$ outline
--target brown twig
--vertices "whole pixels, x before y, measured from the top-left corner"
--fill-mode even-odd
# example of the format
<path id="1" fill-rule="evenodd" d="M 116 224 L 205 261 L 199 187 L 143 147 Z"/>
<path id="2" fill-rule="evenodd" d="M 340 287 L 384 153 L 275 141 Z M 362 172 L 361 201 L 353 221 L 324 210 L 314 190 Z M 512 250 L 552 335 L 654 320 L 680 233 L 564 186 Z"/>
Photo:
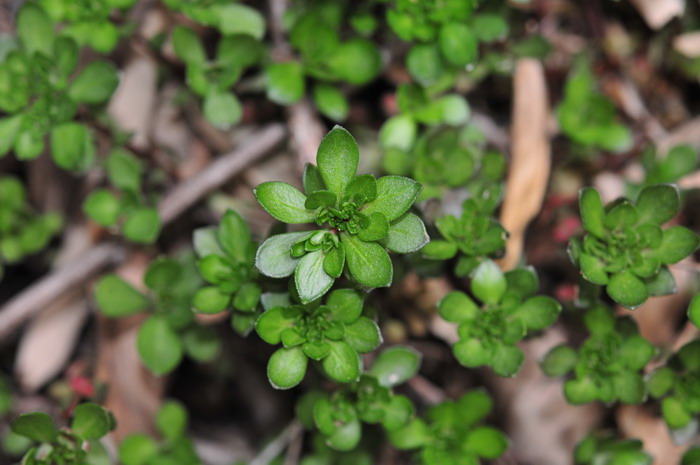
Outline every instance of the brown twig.
<path id="1" fill-rule="evenodd" d="M 56 269 L 12 298 L 0 308 L 0 341 L 4 340 L 26 321 L 39 313 L 52 302 L 69 289 L 80 285 L 106 267 L 113 266 L 123 261 L 126 257 L 127 248 L 124 244 L 113 242 L 105 242 L 96 246 L 82 254 L 74 261 Z M 240 148 L 222 156 L 198 174 L 180 184 L 164 197 L 159 205 L 159 212 L 164 225 L 170 222 L 208 193 L 218 188 L 235 175 L 268 152 L 283 140 L 285 131 L 282 125 L 276 124 L 267 127 L 253 134 L 241 144 Z"/>

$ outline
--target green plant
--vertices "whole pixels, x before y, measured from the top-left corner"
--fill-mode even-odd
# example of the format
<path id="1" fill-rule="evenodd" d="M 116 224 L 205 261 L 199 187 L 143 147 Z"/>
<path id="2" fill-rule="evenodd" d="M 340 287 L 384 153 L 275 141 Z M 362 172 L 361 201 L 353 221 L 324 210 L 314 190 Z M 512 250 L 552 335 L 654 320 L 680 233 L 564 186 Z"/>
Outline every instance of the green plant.
<path id="1" fill-rule="evenodd" d="M 676 215 L 680 208 L 678 188 L 673 185 L 656 185 L 644 188 L 634 204 L 628 199 L 619 199 L 604 207 L 597 191 L 593 188 L 585 188 L 580 191 L 579 200 L 582 222 L 587 233 L 581 241 L 575 239 L 570 242 L 569 252 L 571 259 L 580 270 L 583 278 L 597 285 L 604 286 L 608 295 L 617 303 L 630 309 L 635 309 L 644 303 L 649 296 L 669 294 L 675 292 L 675 282 L 666 265 L 676 263 L 694 252 L 700 244 L 697 234 L 683 226 L 674 226 L 662 230 L 661 225 Z"/>
<path id="2" fill-rule="evenodd" d="M 256 257 L 256 266 L 263 275 L 282 279 L 293 274 L 296 290 L 302 303 L 309 303 L 323 296 L 346 269 L 351 277 L 360 285 L 368 288 L 385 287 L 391 285 L 393 273 L 392 263 L 386 249 L 398 253 L 411 253 L 423 247 L 429 241 L 422 219 L 408 211 L 421 191 L 421 185 L 408 177 L 386 176 L 377 180 L 370 174 L 356 176 L 359 154 L 359 149 L 353 137 L 343 128 L 337 126 L 326 135 L 318 149 L 317 160 L 318 167 L 307 164 L 304 175 L 304 194 L 291 185 L 281 182 L 267 182 L 255 187 L 254 194 L 264 209 L 277 220 L 290 224 L 301 224 L 314 222 L 323 229 L 274 235 L 261 244 Z"/>
<path id="3" fill-rule="evenodd" d="M 232 325 L 240 334 L 246 334 L 252 329 L 259 315 L 258 306 L 262 290 L 256 281 L 258 277 L 254 264 L 257 244 L 251 240 L 251 235 L 247 224 L 234 210 L 228 210 L 222 219 L 219 228 L 209 227 L 196 230 L 194 236 L 194 247 L 199 259 L 197 263 L 200 274 L 209 285 L 198 290 L 192 299 L 193 307 L 203 313 L 217 313 L 229 308 L 233 308 Z"/>
<path id="4" fill-rule="evenodd" d="M 198 361 L 207 361 L 212 359 L 218 354 L 220 343 L 215 331 L 211 327 L 197 325 L 190 304 L 200 284 L 191 254 L 187 254 L 178 259 L 160 258 L 153 261 L 145 272 L 144 283 L 148 290 L 148 294 L 144 294 L 116 275 L 108 274 L 99 281 L 95 290 L 95 298 L 101 313 L 110 318 L 121 318 L 146 312 L 148 316 L 139 328 L 137 336 L 137 348 L 142 361 L 153 373 L 161 375 L 172 371 L 181 361 L 185 354 Z"/>
<path id="5" fill-rule="evenodd" d="M 42 412 L 34 412 L 21 415 L 12 422 L 11 428 L 14 433 L 30 440 L 34 445 L 24 455 L 21 463 L 41 465 L 60 465 L 65 464 L 86 465 L 91 463 L 91 458 L 105 453 L 97 441 L 115 428 L 115 420 L 111 413 L 104 408 L 94 403 L 82 403 L 75 408 L 70 425 L 58 429 L 50 415 Z"/>
<path id="6" fill-rule="evenodd" d="M 524 359 L 524 354 L 515 344 L 522 339 L 530 332 L 541 330 L 553 324 L 561 311 L 561 306 L 556 300 L 546 296 L 533 296 L 538 287 L 537 277 L 533 270 L 523 268 L 503 273 L 492 260 L 484 260 L 474 271 L 471 282 L 471 293 L 483 303 L 480 308 L 469 296 L 459 291 L 454 291 L 448 294 L 439 302 L 438 306 L 441 317 L 450 322 L 458 324 L 459 341 L 453 347 L 453 352 L 458 361 L 466 367 L 490 366 L 500 376 L 514 376 L 519 370 Z"/>
<path id="7" fill-rule="evenodd" d="M 590 334 L 577 351 L 568 344 L 562 344 L 551 349 L 541 362 L 542 370 L 549 376 L 563 376 L 571 373 L 573 377 L 564 383 L 564 393 L 567 401 L 573 404 L 589 403 L 597 400 L 608 404 L 617 401 L 624 403 L 642 403 L 646 398 L 646 389 L 642 371 L 647 364 L 656 354 L 656 348 L 639 334 L 636 324 L 629 316 L 615 317 L 611 311 L 599 304 L 586 312 L 584 322 Z"/>
<path id="8" fill-rule="evenodd" d="M 653 463 L 653 457 L 644 451 L 642 442 L 636 439 L 617 440 L 612 435 L 598 435 L 590 434 L 578 443 L 574 452 L 574 460 L 577 465 L 591 465 L 595 464 L 606 465 L 628 464 L 633 465 L 649 465 Z"/>
<path id="9" fill-rule="evenodd" d="M 118 84 L 116 69 L 110 62 L 96 60 L 90 63 L 73 77 L 78 61 L 79 48 L 71 38 L 54 36 L 52 20 L 37 3 L 27 2 L 19 11 L 17 20 L 19 41 L 18 48 L 7 53 L 0 64 L 0 110 L 9 115 L 0 120 L 0 156 L 6 155 L 12 148 L 19 159 L 26 160 L 37 158 L 45 149 L 44 139 L 48 133 L 51 139 L 51 154 L 57 165 L 68 170 L 85 171 L 94 161 L 96 150 L 91 132 L 86 125 L 73 121 L 80 104 L 97 107 L 108 100 Z"/>
<path id="10" fill-rule="evenodd" d="M 465 463 L 479 464 L 481 459 L 496 459 L 504 453 L 508 446 L 508 440 L 502 432 L 492 427 L 478 425 L 493 409 L 493 401 L 484 391 L 474 390 L 464 394 L 456 401 L 447 401 L 430 408 L 426 414 L 426 419 L 416 418 L 404 427 L 390 432 L 389 438 L 393 445 L 399 449 L 412 450 L 418 449 L 421 463 L 425 465 L 455 465 Z"/>

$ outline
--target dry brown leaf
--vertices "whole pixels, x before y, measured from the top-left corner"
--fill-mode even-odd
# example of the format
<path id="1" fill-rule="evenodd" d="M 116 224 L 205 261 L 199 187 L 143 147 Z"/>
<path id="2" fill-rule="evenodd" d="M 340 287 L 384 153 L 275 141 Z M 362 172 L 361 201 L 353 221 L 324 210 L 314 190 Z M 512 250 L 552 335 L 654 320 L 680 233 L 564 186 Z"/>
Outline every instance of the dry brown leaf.
<path id="1" fill-rule="evenodd" d="M 650 27 L 654 29 L 659 29 L 675 17 L 683 14 L 685 7 L 685 0 L 632 0 L 632 2 Z"/>
<path id="2" fill-rule="evenodd" d="M 617 410 L 617 423 L 620 430 L 627 438 L 640 439 L 644 445 L 644 450 L 654 457 L 653 465 L 675 465 L 680 463 L 680 459 L 687 446 L 679 446 L 673 443 L 664 420 L 660 416 L 652 415 L 644 406 L 624 405 Z"/>
<path id="3" fill-rule="evenodd" d="M 523 250 L 525 230 L 528 224 L 540 210 L 548 182 L 551 161 L 550 156 L 551 149 L 548 133 L 549 103 L 543 67 L 537 59 L 522 59 L 517 62 L 514 80 L 514 98 L 511 159 L 507 181 L 506 193 L 501 212 L 501 222 L 510 235 L 505 256 L 500 262 L 500 266 L 506 270 L 513 268 L 520 259 Z"/>

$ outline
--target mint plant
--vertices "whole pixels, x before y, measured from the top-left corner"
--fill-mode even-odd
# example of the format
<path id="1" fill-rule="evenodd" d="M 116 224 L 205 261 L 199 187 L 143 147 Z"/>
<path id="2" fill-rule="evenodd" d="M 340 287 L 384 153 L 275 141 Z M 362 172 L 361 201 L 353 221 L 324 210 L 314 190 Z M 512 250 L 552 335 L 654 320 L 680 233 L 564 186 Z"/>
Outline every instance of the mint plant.
<path id="1" fill-rule="evenodd" d="M 11 427 L 13 433 L 28 438 L 34 445 L 23 455 L 22 464 L 51 465 L 71 464 L 80 465 L 87 465 L 93 462 L 98 454 L 105 454 L 97 441 L 111 431 L 116 425 L 113 415 L 102 406 L 92 403 L 83 403 L 76 407 L 70 425 L 57 428 L 53 420 L 48 414 L 41 412 L 22 414 L 12 422 Z"/>
<path id="2" fill-rule="evenodd" d="M 408 380 L 417 373 L 420 363 L 420 355 L 410 348 L 398 346 L 394 346 L 382 352 L 369 369 L 359 380 L 336 391 L 331 396 L 313 390 L 301 398 L 297 406 L 298 416 L 307 428 L 317 428 L 324 440 L 326 445 L 332 449 L 342 451 L 349 451 L 356 448 L 362 437 L 362 422 L 370 424 L 381 424 L 389 432 L 402 428 L 413 418 L 415 408 L 409 398 L 392 393 L 392 388 Z"/>
<path id="3" fill-rule="evenodd" d="M 524 354 L 515 344 L 524 338 L 528 333 L 544 329 L 555 322 L 561 310 L 561 305 L 551 297 L 543 296 L 533 296 L 538 287 L 537 277 L 533 270 L 523 268 L 503 273 L 492 260 L 484 260 L 474 271 L 471 282 L 471 293 L 483 303 L 479 307 L 476 302 L 462 292 L 454 291 L 447 294 L 438 304 L 440 316 L 447 321 L 458 324 L 459 341 L 453 347 L 453 353 L 459 362 L 466 367 L 490 366 L 499 376 L 514 376 L 519 371 L 524 359 Z"/>
<path id="4" fill-rule="evenodd" d="M 430 408 L 426 414 L 426 418 L 416 418 L 402 428 L 390 432 L 389 439 L 395 447 L 405 450 L 417 450 L 420 463 L 427 465 L 456 465 L 465 463 L 478 464 L 484 459 L 491 460 L 500 457 L 508 447 L 508 440 L 502 432 L 492 427 L 478 425 L 493 409 L 493 400 L 482 390 L 473 390 L 464 394 L 456 401 L 447 401 Z"/>
<path id="5" fill-rule="evenodd" d="M 149 370 L 158 375 L 169 373 L 178 366 L 185 354 L 197 361 L 209 361 L 217 355 L 220 344 L 215 331 L 209 327 L 197 325 L 194 321 L 195 314 L 191 311 L 191 303 L 200 284 L 192 258 L 186 255 L 178 260 L 167 258 L 159 258 L 151 263 L 145 273 L 144 282 L 149 291 L 147 295 L 139 291 L 115 274 L 108 274 L 99 281 L 95 290 L 95 299 L 102 314 L 111 318 L 121 318 L 137 314 L 149 315 L 139 328 L 137 336 L 137 347 L 141 360 Z"/>
<path id="6" fill-rule="evenodd" d="M 386 287 L 392 283 L 393 267 L 387 250 L 403 254 L 417 251 L 429 241 L 422 219 L 408 211 L 420 193 L 421 185 L 408 177 L 386 176 L 377 180 L 371 175 L 355 175 L 359 159 L 359 149 L 353 137 L 343 128 L 336 126 L 322 141 L 317 154 L 317 166 L 307 165 L 304 175 L 304 194 L 291 185 L 281 182 L 265 182 L 254 189 L 255 196 L 266 211 L 279 221 L 290 224 L 301 224 L 313 222 L 324 229 L 275 235 L 266 240 L 257 251 L 256 266 L 262 274 L 275 278 L 283 278 L 294 274 L 296 290 L 302 303 L 309 303 L 323 296 L 347 268 L 348 273 L 359 285 L 369 288 Z"/>
<path id="7" fill-rule="evenodd" d="M 260 313 L 258 309 L 262 290 L 257 282 L 258 274 L 254 266 L 257 244 L 251 240 L 251 234 L 247 224 L 234 210 L 228 210 L 222 219 L 219 227 L 207 227 L 196 230 L 194 234 L 194 247 L 199 259 L 197 265 L 201 275 L 208 285 L 198 290 L 193 298 L 192 304 L 197 311 L 204 313 L 216 313 L 229 309 L 233 309 L 232 325 L 239 333 L 246 334 L 251 331 Z"/>
<path id="8" fill-rule="evenodd" d="M 95 159 L 96 149 L 91 132 L 85 124 L 74 121 L 79 105 L 98 106 L 108 100 L 119 82 L 115 67 L 109 62 L 96 60 L 88 64 L 77 75 L 73 76 L 78 63 L 79 51 L 77 44 L 69 37 L 57 37 L 53 31 L 53 22 L 38 4 L 28 1 L 19 11 L 17 19 L 19 44 L 17 49 L 5 54 L 0 64 L 0 110 L 8 115 L 0 120 L 0 157 L 13 150 L 19 160 L 29 160 L 37 157 L 44 151 L 46 135 L 50 136 L 51 156 L 57 165 L 67 170 L 80 171 L 87 169 Z"/>
<path id="9" fill-rule="evenodd" d="M 13 264 L 18 262 L 27 255 L 35 253 L 45 248 L 53 236 L 58 232 L 62 225 L 62 217 L 56 213 L 39 214 L 33 210 L 27 201 L 25 189 L 20 180 L 12 176 L 1 176 L 0 181 L 0 226 L 0 280 L 3 274 L 3 264 Z"/>
<path id="10" fill-rule="evenodd" d="M 600 304 L 585 312 L 584 321 L 590 335 L 577 350 L 567 344 L 561 344 L 550 350 L 541 362 L 542 370 L 549 376 L 564 376 L 571 373 L 572 377 L 564 383 L 564 395 L 570 404 L 581 404 L 598 400 L 607 404 L 617 401 L 634 404 L 643 402 L 646 398 L 646 388 L 642 370 L 657 353 L 656 347 L 640 335 L 635 322 L 629 316 L 615 317 L 611 311 Z"/>
<path id="11" fill-rule="evenodd" d="M 661 228 L 662 224 L 674 217 L 680 209 L 679 190 L 673 185 L 656 185 L 644 188 L 634 204 L 627 199 L 620 199 L 604 207 L 597 191 L 593 188 L 583 188 L 579 194 L 579 203 L 583 225 L 587 233 L 582 240 L 572 239 L 569 249 L 571 259 L 580 270 L 583 278 L 592 283 L 605 287 L 607 294 L 617 303 L 629 309 L 635 309 L 641 305 L 651 296 L 675 293 L 675 283 L 667 266 L 676 263 L 694 252 L 700 244 L 697 234 L 683 226 L 675 226 L 665 229 Z"/>
<path id="12" fill-rule="evenodd" d="M 160 232 L 161 222 L 157 209 L 151 206 L 152 202 L 144 195 L 142 185 L 143 166 L 141 161 L 125 149 L 115 149 L 106 159 L 104 163 L 108 179 L 113 189 L 95 189 L 87 197 L 83 205 L 84 212 L 94 221 L 102 226 L 109 227 L 120 227 L 123 236 L 132 242 L 149 244 L 155 242 Z"/>
<path id="13" fill-rule="evenodd" d="M 268 378 L 273 386 L 278 389 L 288 389 L 297 385 L 305 376 L 309 359 L 320 361 L 325 374 L 335 381 L 342 383 L 352 382 L 359 379 L 361 372 L 361 362 L 359 354 L 373 351 L 382 341 L 379 329 L 375 322 L 363 315 L 363 298 L 358 292 L 351 289 L 338 289 L 329 294 L 324 305 L 314 302 L 303 305 L 275 306 L 267 309 L 256 322 L 255 330 L 265 342 L 275 345 L 282 343 L 283 347 L 278 349 L 270 358 L 267 369 Z"/>

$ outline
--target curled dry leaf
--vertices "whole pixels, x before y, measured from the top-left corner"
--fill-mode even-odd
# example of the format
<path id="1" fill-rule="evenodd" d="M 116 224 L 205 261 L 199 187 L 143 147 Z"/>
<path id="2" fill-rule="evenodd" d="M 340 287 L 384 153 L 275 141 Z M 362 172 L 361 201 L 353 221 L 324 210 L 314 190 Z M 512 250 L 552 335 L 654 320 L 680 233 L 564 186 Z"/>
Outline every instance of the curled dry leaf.
<path id="1" fill-rule="evenodd" d="M 548 133 L 549 104 L 543 67 L 539 61 L 532 59 L 521 59 L 517 64 L 514 79 L 514 96 L 511 163 L 510 162 L 506 193 L 501 212 L 501 222 L 510 235 L 505 257 L 500 261 L 500 265 L 504 270 L 512 269 L 520 259 L 523 250 L 525 230 L 530 221 L 537 215 L 540 210 L 548 182 L 551 162 L 551 148 Z"/>

